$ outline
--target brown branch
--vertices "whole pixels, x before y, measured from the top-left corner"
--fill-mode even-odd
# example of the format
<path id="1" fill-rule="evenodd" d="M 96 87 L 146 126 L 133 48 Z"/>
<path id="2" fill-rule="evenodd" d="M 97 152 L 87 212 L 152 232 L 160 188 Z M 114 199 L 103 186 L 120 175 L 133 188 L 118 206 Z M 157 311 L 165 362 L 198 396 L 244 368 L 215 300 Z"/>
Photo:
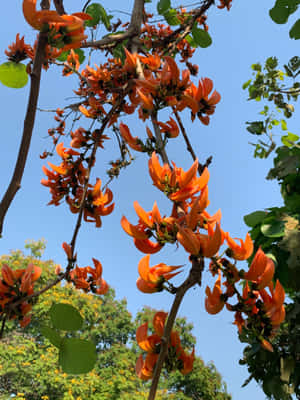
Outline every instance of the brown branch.
<path id="1" fill-rule="evenodd" d="M 19 150 L 18 156 L 13 175 L 6 192 L 0 204 L 0 238 L 2 233 L 4 220 L 7 211 L 17 192 L 20 188 L 30 145 L 35 119 L 37 105 L 39 93 L 41 76 L 41 70 L 44 58 L 44 51 L 47 44 L 47 33 L 40 33 L 39 35 L 38 42 L 31 75 L 31 82 L 30 91 L 24 125 L 22 138 Z"/>
<path id="2" fill-rule="evenodd" d="M 156 139 L 158 147 L 158 151 L 164 163 L 169 165 L 172 169 L 172 167 L 168 159 L 168 157 L 164 147 L 162 138 L 161 134 L 160 129 L 157 123 L 157 114 L 155 113 L 151 113 L 151 121 L 153 126 Z"/>
<path id="3" fill-rule="evenodd" d="M 148 400 L 154 400 L 155 398 L 162 367 L 168 352 L 168 345 L 170 338 L 171 333 L 179 308 L 185 294 L 190 288 L 197 284 L 201 285 L 202 272 L 204 268 L 204 261 L 203 257 L 193 260 L 191 269 L 188 277 L 177 290 L 164 330 L 160 352 L 155 368 L 151 386 L 148 398 Z"/>
<path id="4" fill-rule="evenodd" d="M 167 53 L 172 53 L 176 49 L 176 45 L 190 33 L 194 24 L 199 17 L 203 16 L 206 11 L 214 4 L 215 0 L 204 0 L 201 6 L 193 11 L 192 17 L 185 23 L 175 30 L 167 37 L 162 40 L 158 40 L 153 42 L 152 43 L 153 48 L 158 47 L 165 47 Z"/>
<path id="5" fill-rule="evenodd" d="M 139 37 L 140 33 L 140 28 L 143 20 L 144 0 L 135 0 L 131 16 L 130 24 L 127 31 L 123 33 L 119 34 L 113 35 L 108 36 L 97 41 L 87 42 L 81 45 L 82 48 L 92 47 L 93 48 L 105 48 L 114 46 L 119 43 L 127 39 L 131 39 L 135 37 Z"/>
<path id="6" fill-rule="evenodd" d="M 63 1 L 64 0 L 54 0 L 54 3 L 57 13 L 61 15 L 67 14 L 64 8 Z"/>
<path id="7" fill-rule="evenodd" d="M 99 130 L 98 136 L 98 140 L 95 141 L 90 158 L 88 166 L 88 170 L 81 201 L 79 209 L 79 213 L 72 238 L 70 244 L 72 251 L 72 256 L 74 256 L 75 246 L 78 233 L 81 225 L 84 208 L 86 199 L 86 195 L 89 185 L 89 181 L 91 170 L 94 164 L 96 154 L 99 142 L 104 131 L 113 114 L 117 111 L 124 98 L 127 94 L 127 90 L 120 98 L 118 102 L 116 103 L 105 117 Z"/>

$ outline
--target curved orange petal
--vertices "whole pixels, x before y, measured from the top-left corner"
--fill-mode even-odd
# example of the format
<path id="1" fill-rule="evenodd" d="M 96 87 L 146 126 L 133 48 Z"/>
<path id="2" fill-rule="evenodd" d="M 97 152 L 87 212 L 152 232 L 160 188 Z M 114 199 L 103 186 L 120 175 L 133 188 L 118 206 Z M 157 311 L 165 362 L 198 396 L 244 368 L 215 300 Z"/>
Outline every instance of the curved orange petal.
<path id="1" fill-rule="evenodd" d="M 149 215 L 139 204 L 137 201 L 134 201 L 134 208 L 137 214 L 140 219 L 147 227 L 151 229 L 153 228 L 153 224 L 150 220 Z"/>
<path id="2" fill-rule="evenodd" d="M 158 311 L 154 316 L 153 321 L 154 332 L 155 330 L 156 334 L 160 336 L 161 338 L 163 335 L 165 322 L 168 315 L 168 313 L 162 311 Z"/>
<path id="3" fill-rule="evenodd" d="M 148 239 L 148 235 L 143 231 L 138 228 L 138 227 L 133 225 L 130 223 L 129 222 L 125 216 L 123 216 L 121 220 L 121 225 L 125 232 L 129 235 L 137 239 Z"/>
<path id="4" fill-rule="evenodd" d="M 158 252 L 163 246 L 158 243 L 154 243 L 148 239 L 142 239 L 134 238 L 134 243 L 138 250 L 139 250 L 147 254 L 153 254 Z"/>

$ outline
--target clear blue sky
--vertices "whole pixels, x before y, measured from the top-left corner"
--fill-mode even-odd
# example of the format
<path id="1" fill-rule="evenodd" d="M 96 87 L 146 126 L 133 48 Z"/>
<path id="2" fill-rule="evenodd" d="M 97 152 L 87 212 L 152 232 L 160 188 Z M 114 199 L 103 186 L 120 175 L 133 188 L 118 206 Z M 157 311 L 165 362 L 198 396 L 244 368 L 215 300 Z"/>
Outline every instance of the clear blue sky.
<path id="1" fill-rule="evenodd" d="M 288 39 L 288 27 L 275 25 L 268 16 L 268 9 L 272 7 L 274 0 L 263 1 L 259 0 L 243 1 L 234 0 L 231 11 L 212 9 L 208 14 L 209 30 L 214 42 L 210 48 L 198 50 L 192 62 L 199 64 L 199 77 L 209 76 L 222 97 L 209 126 L 205 128 L 198 120 L 191 124 L 187 112 L 183 117 L 192 142 L 201 162 L 213 154 L 213 162 L 210 168 L 209 196 L 211 203 L 208 211 L 212 213 L 222 208 L 222 228 L 234 237 L 245 237 L 247 230 L 242 217 L 252 211 L 282 204 L 277 184 L 264 179 L 271 165 L 271 159 L 262 161 L 252 158 L 253 148 L 247 143 L 253 139 L 245 128 L 245 121 L 257 119 L 258 104 L 247 103 L 247 93 L 241 89 L 242 84 L 251 77 L 250 65 L 256 62 L 263 62 L 267 57 L 277 55 L 281 64 L 298 53 L 300 43 Z M 157 189 L 153 187 L 147 172 L 146 156 L 138 152 L 135 165 L 127 169 L 111 186 L 116 204 L 114 214 L 103 218 L 103 228 L 96 230 L 92 224 L 83 224 L 78 241 L 78 264 L 82 266 L 89 265 L 92 257 L 98 258 L 104 266 L 104 277 L 111 286 L 115 288 L 118 298 L 126 297 L 129 309 L 133 314 L 144 305 L 167 310 L 173 299 L 167 294 L 144 295 L 136 290 L 137 263 L 143 255 L 137 251 L 131 240 L 122 230 L 119 223 L 121 216 L 125 215 L 134 224 L 137 220 L 132 201 L 137 200 L 147 210 L 152 208 L 153 202 L 157 200 L 161 213 L 170 213 L 170 204 Z M 45 205 L 51 200 L 47 189 L 39 184 L 43 174 L 41 168 L 44 163 L 38 156 L 50 145 L 46 130 L 54 125 L 52 113 L 38 113 L 33 136 L 33 141 L 21 189 L 17 195 L 5 221 L 3 237 L 0 241 L 0 253 L 5 254 L 14 249 L 22 249 L 26 239 L 38 239 L 44 237 L 47 241 L 46 256 L 65 266 L 65 256 L 61 248 L 62 241 L 70 241 L 75 221 L 74 215 L 70 214 L 66 205 L 55 207 Z M 194 334 L 197 339 L 196 352 L 207 362 L 212 360 L 223 377 L 234 400 L 262 400 L 266 397 L 254 382 L 241 389 L 241 385 L 248 376 L 246 369 L 238 364 L 243 348 L 238 340 L 236 329 L 232 324 L 233 315 L 225 310 L 215 316 L 208 315 L 204 309 L 203 290 L 208 283 L 212 285 L 212 279 L 205 272 L 203 288 L 190 291 L 184 301 L 179 313 L 195 324 Z M 14 90 L 1 86 L 1 130 L 2 140 L 0 164 L 1 169 L 0 192 L 4 193 L 14 165 L 21 136 L 24 115 L 29 88 Z M 72 90 L 76 83 L 76 78 L 62 78 L 55 67 L 43 75 L 39 105 L 43 109 L 52 109 L 72 102 Z M 0 41 L 1 54 L 0 63 L 7 61 L 3 51 L 14 39 L 17 32 L 24 34 L 27 42 L 32 41 L 36 34 L 25 23 L 21 10 L 21 0 L 11 0 L 3 5 Z M 169 246 L 151 258 L 151 263 L 186 264 L 186 273 L 188 269 L 186 253 Z M 192 163 L 182 141 L 180 137 L 169 146 L 169 157 L 185 169 Z M 102 5 L 109 10 L 130 11 L 134 1 L 104 0 Z M 134 135 L 145 136 L 145 128 L 139 121 L 124 119 Z M 84 2 L 80 0 L 65 0 L 65 7 L 70 12 L 78 11 Z M 111 151 L 115 144 L 112 139 L 100 156 L 107 162 L 113 158 Z M 107 165 L 97 167 L 97 175 L 105 181 L 103 172 L 108 169 Z M 297 133 L 295 121 L 289 124 L 290 131 Z M 178 278 L 174 283 L 179 283 L 182 278 Z"/>

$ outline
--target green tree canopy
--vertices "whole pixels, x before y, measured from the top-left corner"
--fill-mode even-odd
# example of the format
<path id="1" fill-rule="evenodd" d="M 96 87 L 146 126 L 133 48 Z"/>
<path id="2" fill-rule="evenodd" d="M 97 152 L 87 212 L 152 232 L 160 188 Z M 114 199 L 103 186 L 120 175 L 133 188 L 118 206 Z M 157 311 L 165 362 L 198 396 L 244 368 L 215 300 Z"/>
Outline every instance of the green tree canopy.
<path id="1" fill-rule="evenodd" d="M 32 321 L 26 329 L 22 330 L 16 322 L 12 321 L 5 325 L 4 339 L 0 343 L 0 399 L 4 400 L 14 396 L 14 400 L 82 400 L 87 399 L 96 400 L 138 400 L 147 398 L 149 383 L 141 381 L 135 374 L 135 363 L 140 351 L 134 340 L 137 326 L 147 320 L 151 321 L 155 310 L 146 308 L 139 312 L 134 322 L 127 308 L 126 300 L 117 300 L 112 289 L 104 296 L 99 297 L 81 292 L 68 285 L 61 286 L 57 285 L 41 296 L 35 305 Z M 53 303 L 63 303 L 72 305 L 79 310 L 83 320 L 83 326 L 80 332 L 80 338 L 94 341 L 97 349 L 97 361 L 94 370 L 86 374 L 74 375 L 63 373 L 58 364 L 58 349 L 49 342 L 41 333 L 42 328 L 50 324 L 48 311 Z M 178 373 L 164 374 L 157 397 L 160 400 L 168 399 L 185 400 L 191 399 L 215 400 L 230 400 L 231 396 L 227 393 L 225 385 L 213 364 L 206 365 L 197 356 L 193 372 L 185 376 Z M 25 268 L 31 261 L 43 269 L 40 285 L 55 277 L 55 263 L 51 261 L 42 261 L 31 256 L 26 256 L 20 251 L 14 251 L 8 256 L 1 256 L 0 264 L 6 263 L 12 268 Z M 184 347 L 191 351 L 196 339 L 190 334 L 193 326 L 187 323 L 185 318 L 177 318 L 176 328 L 180 333 Z M 68 337 L 78 336 L 78 332 L 69 332 Z M 34 255 L 40 250 L 34 245 Z"/>

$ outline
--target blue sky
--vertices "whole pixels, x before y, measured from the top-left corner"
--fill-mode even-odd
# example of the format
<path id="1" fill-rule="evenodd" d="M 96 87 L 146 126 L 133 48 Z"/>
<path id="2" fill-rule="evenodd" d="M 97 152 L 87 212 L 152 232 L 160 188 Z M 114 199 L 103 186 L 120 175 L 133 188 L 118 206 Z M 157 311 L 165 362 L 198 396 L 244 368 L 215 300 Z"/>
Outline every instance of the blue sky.
<path id="1" fill-rule="evenodd" d="M 240 1 L 234 0 L 231 11 L 212 9 L 208 14 L 209 31 L 214 41 L 210 48 L 197 50 L 193 63 L 199 64 L 199 77 L 210 77 L 222 97 L 208 127 L 204 126 L 197 120 L 192 124 L 187 113 L 182 116 L 200 163 L 213 154 L 213 162 L 210 168 L 209 198 L 211 202 L 208 211 L 212 213 L 222 208 L 222 228 L 234 237 L 245 237 L 247 230 L 242 217 L 253 211 L 282 204 L 277 183 L 264 180 L 272 163 L 272 157 L 264 161 L 252 158 L 253 149 L 248 142 L 254 139 L 245 129 L 245 121 L 257 119 L 261 105 L 247 102 L 247 93 L 242 90 L 242 84 L 251 77 L 251 64 L 264 61 L 267 57 L 276 55 L 282 65 L 299 52 L 299 43 L 288 39 L 288 25 L 275 25 L 268 16 L 268 10 L 273 6 L 274 0 L 262 0 Z M 114 213 L 103 218 L 103 227 L 97 230 L 93 224 L 83 224 L 78 240 L 78 264 L 82 266 L 89 265 L 92 257 L 98 258 L 104 266 L 104 277 L 115 290 L 118 298 L 126 297 L 129 309 L 133 314 L 144 305 L 167 310 L 173 298 L 167 294 L 144 295 L 136 290 L 137 263 L 143 255 L 135 249 L 131 239 L 122 231 L 119 221 L 123 214 L 132 222 L 136 224 L 137 218 L 133 208 L 133 201 L 138 200 L 144 209 L 149 210 L 156 199 L 162 214 L 169 214 L 171 205 L 157 189 L 153 187 L 147 172 L 147 160 L 145 154 L 137 153 L 135 164 L 122 173 L 110 186 L 113 192 L 116 205 Z M 51 145 L 47 135 L 47 129 L 54 126 L 53 114 L 44 112 L 37 114 L 32 145 L 21 188 L 8 212 L 0 245 L 0 254 L 6 254 L 13 249 L 22 249 L 26 239 L 38 239 L 44 237 L 47 241 L 46 256 L 65 266 L 65 255 L 61 248 L 62 241 L 70 242 L 76 219 L 64 204 L 59 207 L 47 206 L 50 198 L 47 188 L 40 185 L 43 174 L 41 168 L 45 161 L 38 156 Z M 180 314 L 195 324 L 194 333 L 197 339 L 196 352 L 207 362 L 212 360 L 223 377 L 234 400 L 265 399 L 264 394 L 254 382 L 244 388 L 240 386 L 248 376 L 246 369 L 238 364 L 244 346 L 238 341 L 236 329 L 232 324 L 233 315 L 225 310 L 216 316 L 208 315 L 204 308 L 204 288 L 214 282 L 206 271 L 202 289 L 191 290 L 183 301 Z M 0 193 L 4 192 L 13 170 L 21 135 L 29 87 L 17 90 L 10 89 L 1 85 L 1 128 L 2 140 L 0 164 Z M 72 89 L 77 86 L 75 77 L 61 78 L 58 68 L 43 73 L 39 106 L 44 109 L 54 109 L 72 102 Z M 7 61 L 3 51 L 15 38 L 17 32 L 25 35 L 25 40 L 32 43 L 36 34 L 25 22 L 22 15 L 20 0 L 10 0 L 3 7 L 8 18 L 3 18 L 0 27 L 1 63 Z M 151 257 L 151 265 L 160 262 L 186 265 L 184 275 L 174 280 L 175 284 L 180 282 L 188 270 L 189 264 L 185 253 L 169 245 L 156 255 Z M 190 156 L 186 153 L 183 141 L 179 138 L 170 143 L 168 157 L 186 170 L 191 164 Z M 114 158 L 112 151 L 116 143 L 112 139 L 100 154 L 106 164 L 97 166 L 97 174 L 105 183 L 104 171 L 109 168 L 107 162 Z M 134 1 L 106 0 L 101 3 L 108 10 L 130 11 Z M 141 122 L 130 118 L 121 121 L 127 123 L 134 135 L 145 137 L 145 127 Z M 67 12 L 77 12 L 84 2 L 80 0 L 64 0 Z M 296 134 L 296 118 L 287 125 L 292 132 Z"/>

